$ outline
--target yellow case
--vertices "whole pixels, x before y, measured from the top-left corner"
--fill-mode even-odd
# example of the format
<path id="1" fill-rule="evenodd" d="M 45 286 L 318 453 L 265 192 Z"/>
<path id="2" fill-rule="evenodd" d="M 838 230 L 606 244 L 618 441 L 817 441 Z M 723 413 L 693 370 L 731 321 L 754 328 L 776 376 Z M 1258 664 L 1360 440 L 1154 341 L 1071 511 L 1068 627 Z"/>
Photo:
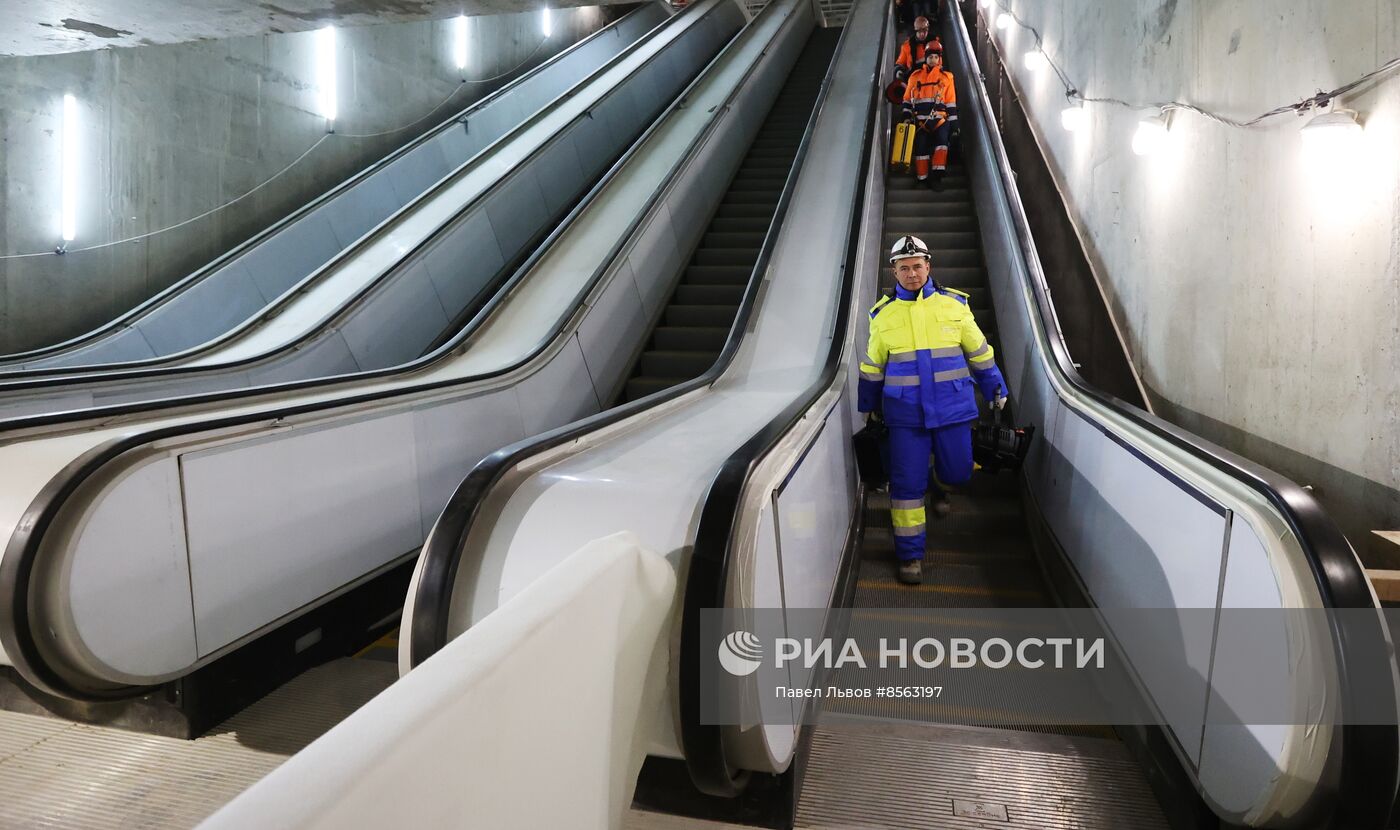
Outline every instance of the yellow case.
<path id="1" fill-rule="evenodd" d="M 895 129 L 890 163 L 892 167 L 902 167 L 907 170 L 911 166 L 915 129 L 915 125 L 904 123 L 898 123 Z"/>

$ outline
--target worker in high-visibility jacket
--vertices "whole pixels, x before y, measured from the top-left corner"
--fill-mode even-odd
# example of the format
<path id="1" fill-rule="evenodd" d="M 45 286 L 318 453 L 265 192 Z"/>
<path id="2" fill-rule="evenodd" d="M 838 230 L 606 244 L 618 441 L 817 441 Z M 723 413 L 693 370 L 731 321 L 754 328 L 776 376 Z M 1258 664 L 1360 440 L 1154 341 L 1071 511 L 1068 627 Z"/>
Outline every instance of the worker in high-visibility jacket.
<path id="1" fill-rule="evenodd" d="M 903 105 L 904 121 L 918 124 L 915 140 L 914 155 L 915 174 L 920 182 L 928 181 L 936 188 L 946 172 L 949 140 L 957 121 L 956 93 L 953 74 L 942 69 L 942 46 L 935 41 L 925 52 L 924 64 L 911 75 L 904 94 Z"/>
<path id="2" fill-rule="evenodd" d="M 902 236 L 889 254 L 897 286 L 871 308 L 870 336 L 858 380 L 858 410 L 886 422 L 890 439 L 890 498 L 900 582 L 920 583 L 926 538 L 925 498 L 929 485 L 930 456 L 938 485 L 955 486 L 966 483 L 973 473 L 972 426 L 978 415 L 974 385 L 995 409 L 1005 405 L 1008 389 L 995 362 L 993 350 L 975 321 L 965 293 L 940 286 L 930 275 L 931 260 L 927 246 L 918 237 Z"/>
<path id="3" fill-rule="evenodd" d="M 914 20 L 912 36 L 904 41 L 900 48 L 896 61 L 895 77 L 898 82 L 905 83 L 916 68 L 923 63 L 926 51 L 934 44 L 938 44 L 938 50 L 942 49 L 941 42 L 936 36 L 932 36 L 929 17 L 920 16 Z"/>

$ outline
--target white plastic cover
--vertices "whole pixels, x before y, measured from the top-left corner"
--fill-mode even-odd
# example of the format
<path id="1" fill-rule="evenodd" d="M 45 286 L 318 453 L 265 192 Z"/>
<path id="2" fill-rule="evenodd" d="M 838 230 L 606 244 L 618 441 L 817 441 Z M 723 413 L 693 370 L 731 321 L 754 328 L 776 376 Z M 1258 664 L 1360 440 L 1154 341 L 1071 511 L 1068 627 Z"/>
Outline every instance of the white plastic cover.
<path id="1" fill-rule="evenodd" d="M 645 753 L 651 719 L 661 714 L 676 577 L 673 569 L 660 555 L 642 548 L 632 533 L 620 533 L 589 543 L 202 824 L 203 830 L 294 828 L 570 828 L 579 829 L 621 827 Z"/>

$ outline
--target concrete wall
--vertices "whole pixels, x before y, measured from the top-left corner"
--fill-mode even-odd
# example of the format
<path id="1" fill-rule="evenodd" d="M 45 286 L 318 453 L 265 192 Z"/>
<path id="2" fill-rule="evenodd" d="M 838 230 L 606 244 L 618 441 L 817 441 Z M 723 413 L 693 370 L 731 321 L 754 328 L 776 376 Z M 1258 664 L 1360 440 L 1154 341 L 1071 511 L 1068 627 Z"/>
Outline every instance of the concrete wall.
<path id="1" fill-rule="evenodd" d="M 1169 146 L 1156 156 L 1138 157 L 1129 148 L 1138 119 L 1154 110 L 1089 103 L 1085 128 L 1072 133 L 1062 130 L 1063 88 L 1049 69 L 1031 73 L 1020 60 L 1035 36 L 1016 25 L 994 32 L 1086 253 L 1126 335 L 1129 348 L 1158 414 L 1313 487 L 1370 565 L 1400 565 L 1400 550 L 1369 531 L 1400 528 L 1400 199 L 1400 75 L 1346 96 L 1339 105 L 1357 110 L 1366 131 L 1347 158 L 1306 159 L 1298 131 L 1306 119 L 1287 114 L 1253 130 L 1227 127 L 1185 111 L 1172 114 Z M 1241 0 L 1225 3 L 1185 0 L 999 0 L 1042 34 L 1046 51 L 1085 95 L 1143 103 L 1179 100 L 1245 119 L 1347 82 L 1400 54 L 1400 4 L 1392 0 Z"/>
<path id="2" fill-rule="evenodd" d="M 0 260 L 0 354 L 27 349 L 73 337 L 127 310 L 260 230 L 603 24 L 619 7 L 554 10 L 552 38 L 542 38 L 539 12 L 470 18 L 467 84 L 455 67 L 450 19 L 341 29 L 338 33 L 339 114 L 333 135 L 284 175 L 242 201 L 181 228 L 139 241 L 85 252 L 77 249 L 135 236 L 182 222 L 242 195 L 284 167 L 326 135 L 326 122 L 318 113 L 312 32 L 0 60 L 0 256 L 53 250 L 59 241 L 62 95 L 71 92 L 79 103 L 81 156 L 77 234 L 67 254 Z"/>

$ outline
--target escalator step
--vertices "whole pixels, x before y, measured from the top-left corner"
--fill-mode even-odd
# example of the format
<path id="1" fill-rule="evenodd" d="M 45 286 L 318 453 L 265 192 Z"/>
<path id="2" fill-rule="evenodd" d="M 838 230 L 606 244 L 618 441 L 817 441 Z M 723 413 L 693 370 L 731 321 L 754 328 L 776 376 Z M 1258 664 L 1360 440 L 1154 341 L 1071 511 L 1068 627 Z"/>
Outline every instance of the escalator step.
<path id="1" fill-rule="evenodd" d="M 677 287 L 673 300 L 678 304 L 703 306 L 716 305 L 727 305 L 737 308 L 742 299 L 745 288 L 745 284 L 731 285 L 720 284 L 704 285 L 692 285 L 682 284 Z"/>
<path id="2" fill-rule="evenodd" d="M 779 191 L 729 191 L 725 196 L 720 205 L 733 204 L 765 204 L 775 208 L 781 194 Z"/>
<path id="3" fill-rule="evenodd" d="M 716 233 L 742 235 L 746 236 L 751 234 L 762 236 L 767 227 L 759 228 L 760 223 L 749 218 L 733 217 L 723 218 L 718 216 L 710 222 L 709 230 Z"/>
<path id="4" fill-rule="evenodd" d="M 701 241 L 702 248 L 718 247 L 727 248 L 751 248 L 756 251 L 761 248 L 766 233 L 758 231 L 748 232 L 731 232 L 726 229 L 711 227 L 710 231 L 705 234 Z"/>
<path id="5" fill-rule="evenodd" d="M 780 167 L 776 168 L 770 165 L 757 166 L 751 170 L 741 170 L 737 172 L 733 182 L 761 181 L 771 185 L 776 185 L 780 190 L 786 183 L 789 168 Z"/>
<path id="6" fill-rule="evenodd" d="M 732 326 L 738 306 L 728 305 L 692 305 L 672 304 L 667 306 L 663 313 L 663 320 L 666 325 L 688 327 L 726 327 Z"/>
<path id="7" fill-rule="evenodd" d="M 914 235 L 919 236 L 932 250 L 943 251 L 963 249 L 977 249 L 980 257 L 980 241 L 977 233 L 972 231 L 958 231 L 952 232 L 932 230 L 921 233 L 916 231 Z M 904 234 L 887 231 L 884 236 L 884 245 L 888 249 Z"/>
<path id="8" fill-rule="evenodd" d="M 713 366 L 725 344 L 790 173 L 826 69 L 832 59 L 838 32 L 819 29 L 812 35 L 741 162 L 662 315 L 662 323 L 653 331 L 649 349 L 642 354 L 622 394 L 625 400 L 636 400 L 700 375 Z"/>
<path id="9" fill-rule="evenodd" d="M 690 265 L 684 273 L 681 284 L 700 286 L 712 285 L 744 287 L 752 275 L 754 263 L 743 265 Z"/>
<path id="10" fill-rule="evenodd" d="M 885 232 L 896 237 L 911 234 L 922 236 L 940 232 L 969 232 L 976 233 L 978 225 L 975 216 L 962 216 L 895 217 L 886 217 Z"/>
<path id="11" fill-rule="evenodd" d="M 727 327 L 686 327 L 662 326 L 657 328 L 653 334 L 653 345 L 659 350 L 713 351 L 717 354 L 723 348 L 729 332 Z"/>
<path id="12" fill-rule="evenodd" d="M 974 217 L 975 213 L 971 201 L 953 202 L 931 201 L 904 203 L 890 203 L 886 205 L 885 212 L 886 217 L 891 218 L 923 219 L 929 217 L 958 216 Z"/>
<path id="13" fill-rule="evenodd" d="M 749 228 L 766 230 L 772 215 L 776 202 L 772 204 L 758 203 L 727 203 L 722 202 L 715 217 L 722 219 L 728 219 L 746 222 Z"/>
<path id="14" fill-rule="evenodd" d="M 780 193 L 786 181 L 786 177 L 775 175 L 770 177 L 760 177 L 756 176 L 736 178 L 729 188 L 729 192 L 770 191 L 776 193 Z"/>
<path id="15" fill-rule="evenodd" d="M 942 190 L 933 190 L 926 186 L 909 190 L 896 190 L 887 192 L 887 205 L 918 204 L 948 202 L 964 202 L 971 203 L 970 191 L 964 188 L 960 189 L 945 186 Z"/>
<path id="16" fill-rule="evenodd" d="M 913 174 L 892 176 L 887 179 L 886 193 L 896 192 L 912 191 L 927 192 L 928 188 L 926 184 L 919 183 Z M 965 189 L 969 187 L 969 181 L 966 175 L 949 173 L 943 180 L 944 187 L 952 189 L 957 188 Z"/>
<path id="17" fill-rule="evenodd" d="M 707 371 L 715 362 L 719 355 L 719 350 L 713 351 L 647 351 L 642 354 L 640 364 L 640 373 L 642 377 L 695 377 Z"/>
<path id="18" fill-rule="evenodd" d="M 706 266 L 746 265 L 751 269 L 753 264 L 757 261 L 759 250 L 757 246 L 750 248 L 725 248 L 704 246 L 696 250 L 692 258 L 692 262 L 697 265 Z"/>
<path id="19" fill-rule="evenodd" d="M 934 262 L 934 269 L 939 283 L 973 294 L 977 290 L 987 288 L 987 279 L 985 269 L 977 267 L 944 266 Z"/>

